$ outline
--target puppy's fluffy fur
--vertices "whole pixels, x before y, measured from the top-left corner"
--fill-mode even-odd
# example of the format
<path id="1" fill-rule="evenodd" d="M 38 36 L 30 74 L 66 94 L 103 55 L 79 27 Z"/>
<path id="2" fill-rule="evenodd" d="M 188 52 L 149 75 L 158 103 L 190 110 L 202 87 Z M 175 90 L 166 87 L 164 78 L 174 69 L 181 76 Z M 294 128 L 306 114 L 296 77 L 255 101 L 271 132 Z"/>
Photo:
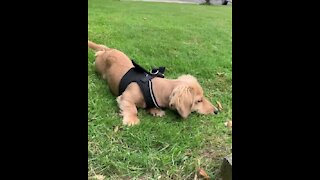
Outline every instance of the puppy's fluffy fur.
<path id="1" fill-rule="evenodd" d="M 138 84 L 134 82 L 130 83 L 122 95 L 118 95 L 119 85 L 120 81 L 127 71 L 133 67 L 132 61 L 122 52 L 116 49 L 109 48 L 105 46 L 88 41 L 88 47 L 96 51 L 95 66 L 97 72 L 101 75 L 103 79 L 107 80 L 110 89 L 113 95 L 118 96 L 117 100 L 123 120 L 123 125 L 135 125 L 141 123 L 137 116 L 137 108 L 146 108 L 146 104 Z M 156 100 L 160 107 L 167 107 L 176 110 L 185 120 L 191 112 L 196 112 L 202 114 L 214 114 L 218 112 L 217 108 L 215 107 L 204 97 L 202 89 L 196 78 L 190 75 L 183 75 L 175 79 L 169 79 L 156 77 L 152 79 L 154 93 Z M 156 108 L 147 109 L 152 115 L 161 117 L 166 114 L 163 110 Z"/>

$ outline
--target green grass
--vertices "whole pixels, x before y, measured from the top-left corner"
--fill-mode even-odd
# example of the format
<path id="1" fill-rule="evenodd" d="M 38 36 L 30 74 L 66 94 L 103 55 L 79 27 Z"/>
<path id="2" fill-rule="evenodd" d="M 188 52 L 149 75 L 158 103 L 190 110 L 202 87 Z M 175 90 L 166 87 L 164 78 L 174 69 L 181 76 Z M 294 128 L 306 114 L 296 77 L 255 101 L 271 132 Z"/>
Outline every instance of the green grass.
<path id="1" fill-rule="evenodd" d="M 109 91 L 107 83 L 100 78 L 94 71 L 92 64 L 94 60 L 94 52 L 89 49 L 88 54 L 88 176 L 103 175 L 108 179 L 193 179 L 198 168 L 203 168 L 212 179 L 218 179 L 220 165 L 224 156 L 230 153 L 232 142 L 232 131 L 224 126 L 225 121 L 232 118 L 232 6 L 206 6 L 186 4 L 182 4 L 93 0 L 89 0 L 88 27 L 89 40 L 119 49 L 147 69 L 152 67 L 165 66 L 167 78 L 176 78 L 180 75 L 188 73 L 197 77 L 207 96 L 215 105 L 217 100 L 221 102 L 224 108 L 222 112 L 215 116 L 206 116 L 193 113 L 184 122 L 174 111 L 166 110 L 166 116 L 162 118 L 153 117 L 143 110 L 139 108 L 140 125 L 128 128 L 121 125 L 121 118 L 118 114 L 118 109 L 115 99 Z M 119 131 L 113 132 L 116 126 L 120 127 Z"/>

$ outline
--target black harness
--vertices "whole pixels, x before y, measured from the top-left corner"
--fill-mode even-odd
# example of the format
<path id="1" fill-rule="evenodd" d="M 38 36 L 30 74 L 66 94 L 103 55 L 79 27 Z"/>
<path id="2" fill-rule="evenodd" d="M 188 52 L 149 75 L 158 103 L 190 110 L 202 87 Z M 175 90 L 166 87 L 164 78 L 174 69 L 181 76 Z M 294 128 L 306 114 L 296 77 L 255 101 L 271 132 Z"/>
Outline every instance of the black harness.
<path id="1" fill-rule="evenodd" d="M 147 71 L 139 65 L 137 64 L 132 60 L 132 62 L 135 67 L 131 68 L 122 78 L 119 85 L 119 95 L 120 95 L 124 92 L 128 85 L 132 82 L 136 82 L 139 86 L 143 95 L 147 108 L 155 108 L 153 107 L 161 108 L 158 104 L 154 95 L 153 91 L 152 82 L 151 80 L 155 77 L 159 77 L 164 78 L 164 75 L 165 67 L 153 68 L 150 73 Z"/>

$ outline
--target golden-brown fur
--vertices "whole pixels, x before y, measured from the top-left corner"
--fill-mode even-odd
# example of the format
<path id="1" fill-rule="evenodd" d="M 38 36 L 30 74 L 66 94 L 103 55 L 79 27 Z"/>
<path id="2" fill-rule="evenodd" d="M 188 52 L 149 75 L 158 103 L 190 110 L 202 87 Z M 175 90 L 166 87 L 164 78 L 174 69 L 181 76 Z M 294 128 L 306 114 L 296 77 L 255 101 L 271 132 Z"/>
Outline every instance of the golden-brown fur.
<path id="1" fill-rule="evenodd" d="M 107 80 L 110 89 L 113 95 L 118 96 L 117 99 L 118 105 L 120 109 L 120 113 L 123 117 L 123 125 L 135 125 L 140 123 L 140 122 L 137 116 L 137 108 L 146 108 L 146 104 L 144 100 L 143 96 L 137 83 L 133 82 L 129 84 L 125 91 L 119 96 L 118 91 L 120 80 L 128 70 L 134 66 L 129 58 L 122 52 L 116 49 L 109 48 L 103 45 L 96 44 L 88 40 L 88 47 L 96 51 L 95 67 L 97 72 L 101 75 L 103 79 Z M 167 107 L 176 110 L 185 120 L 191 112 L 196 112 L 202 114 L 213 114 L 218 112 L 217 108 L 215 107 L 204 97 L 202 89 L 196 78 L 190 75 L 183 75 L 176 79 L 168 79 L 155 77 L 152 81 L 154 94 L 157 102 L 161 107 Z M 156 108 L 147 109 L 151 115 L 161 117 L 166 114 L 163 110 Z"/>

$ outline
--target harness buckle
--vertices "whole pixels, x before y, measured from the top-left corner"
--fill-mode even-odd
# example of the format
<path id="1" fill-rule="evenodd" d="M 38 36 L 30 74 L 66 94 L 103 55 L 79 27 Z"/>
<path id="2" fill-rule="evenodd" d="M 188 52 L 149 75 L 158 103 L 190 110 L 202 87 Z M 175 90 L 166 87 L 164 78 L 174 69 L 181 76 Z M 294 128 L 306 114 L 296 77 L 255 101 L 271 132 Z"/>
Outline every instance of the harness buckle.
<path id="1" fill-rule="evenodd" d="M 164 74 L 165 68 L 163 67 L 159 67 L 161 68 L 155 68 L 150 71 L 150 74 L 154 76 L 164 78 Z"/>
<path id="2" fill-rule="evenodd" d="M 153 75 L 157 75 L 159 72 L 159 70 L 157 69 L 152 69 L 150 73 Z M 155 71 L 157 72 L 154 72 Z"/>

